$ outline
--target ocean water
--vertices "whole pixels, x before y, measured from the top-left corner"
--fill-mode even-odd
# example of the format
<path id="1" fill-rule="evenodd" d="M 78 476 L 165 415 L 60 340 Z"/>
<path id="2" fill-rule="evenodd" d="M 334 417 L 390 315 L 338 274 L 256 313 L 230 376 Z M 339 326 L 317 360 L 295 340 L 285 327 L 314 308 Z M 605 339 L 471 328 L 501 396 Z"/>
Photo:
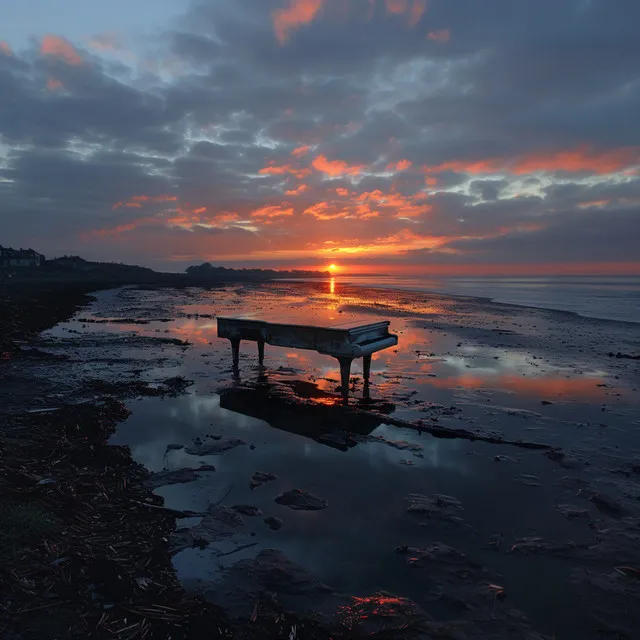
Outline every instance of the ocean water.
<path id="1" fill-rule="evenodd" d="M 433 292 L 486 298 L 501 303 L 571 312 L 587 317 L 619 321 L 640 323 L 640 276 L 596 276 L 522 277 L 447 277 L 437 278 L 392 276 L 388 275 L 374 276 L 344 276 L 334 277 L 336 283 L 359 285 L 371 287 Z"/>

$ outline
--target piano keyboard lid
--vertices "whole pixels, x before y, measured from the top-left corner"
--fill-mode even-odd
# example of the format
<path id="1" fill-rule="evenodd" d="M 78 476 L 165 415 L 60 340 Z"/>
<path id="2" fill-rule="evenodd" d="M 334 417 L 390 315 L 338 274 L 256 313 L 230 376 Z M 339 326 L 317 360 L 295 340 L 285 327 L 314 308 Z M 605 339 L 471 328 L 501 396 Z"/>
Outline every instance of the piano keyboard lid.
<path id="1" fill-rule="evenodd" d="M 273 315 L 256 312 L 232 316 L 218 316 L 218 320 L 235 321 L 264 322 L 270 324 L 282 326 L 321 329 L 329 329 L 341 331 L 347 331 L 384 324 L 388 326 L 390 321 L 381 319 L 371 319 L 371 317 L 364 317 L 349 321 L 343 321 L 338 319 L 316 322 L 312 321 L 308 322 L 304 322 L 297 318 L 293 317 L 287 318 L 286 316 L 273 314 Z"/>

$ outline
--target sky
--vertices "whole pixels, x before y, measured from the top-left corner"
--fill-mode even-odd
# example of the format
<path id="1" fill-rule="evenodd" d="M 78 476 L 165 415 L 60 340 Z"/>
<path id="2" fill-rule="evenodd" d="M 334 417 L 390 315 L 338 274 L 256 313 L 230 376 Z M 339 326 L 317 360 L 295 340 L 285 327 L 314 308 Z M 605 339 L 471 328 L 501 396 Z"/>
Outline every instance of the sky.
<path id="1" fill-rule="evenodd" d="M 174 272 L 205 261 L 225 266 L 319 268 L 335 263 L 344 273 L 453 274 L 640 274 L 640 3 L 635 0 L 151 0 L 91 2 L 84 0 L 0 0 L 0 245 L 36 249 L 49 257 L 78 254 L 88 259 L 134 263 Z"/>

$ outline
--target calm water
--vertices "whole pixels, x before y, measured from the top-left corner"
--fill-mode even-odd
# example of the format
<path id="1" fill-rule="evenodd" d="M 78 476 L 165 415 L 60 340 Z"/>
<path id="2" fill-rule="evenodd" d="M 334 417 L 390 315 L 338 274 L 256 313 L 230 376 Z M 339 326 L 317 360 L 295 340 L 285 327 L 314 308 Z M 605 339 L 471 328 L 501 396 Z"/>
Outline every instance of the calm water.
<path id="1" fill-rule="evenodd" d="M 255 343 L 242 344 L 239 375 L 233 376 L 228 342 L 216 337 L 216 315 L 280 314 L 283 321 L 318 323 L 386 318 L 399 336 L 398 347 L 375 354 L 372 367 L 372 395 L 390 405 L 393 416 L 407 420 L 436 419 L 440 425 L 555 444 L 590 460 L 588 481 L 623 464 L 614 456 L 638 454 L 638 379 L 633 362 L 607 358 L 606 351 L 632 351 L 640 341 L 640 325 L 598 321 L 546 311 L 497 305 L 470 298 L 453 299 L 401 290 L 373 290 L 334 282 L 322 283 L 277 283 L 261 286 L 238 285 L 221 290 L 110 291 L 99 294 L 97 303 L 79 316 L 95 320 L 138 318 L 147 324 L 67 322 L 50 333 L 78 345 L 72 375 L 94 377 L 100 357 L 107 363 L 101 375 L 156 380 L 180 374 L 195 382 L 187 395 L 172 399 L 150 398 L 129 403 L 133 413 L 114 436 L 114 443 L 130 445 L 134 458 L 153 471 L 213 464 L 217 468 L 194 483 L 158 488 L 170 508 L 201 510 L 227 496 L 224 504 L 251 504 L 285 521 L 282 530 L 270 531 L 260 518 L 246 518 L 242 534 L 203 550 L 190 549 L 175 556 L 175 566 L 184 581 L 216 581 L 222 568 L 267 548 L 276 548 L 341 592 L 365 595 L 384 589 L 415 600 L 435 616 L 447 619 L 461 615 L 433 596 L 439 590 L 430 572 L 410 568 L 394 547 L 405 544 L 422 548 L 436 541 L 451 544 L 488 568 L 487 578 L 506 587 L 509 606 L 525 610 L 537 628 L 571 640 L 593 638 L 570 577 L 577 561 L 543 555 L 510 554 L 507 549 L 521 536 L 539 535 L 551 540 L 593 541 L 593 533 L 586 519 L 571 521 L 560 515 L 555 505 L 569 502 L 590 510 L 594 521 L 601 517 L 587 498 L 557 483 L 568 474 L 582 475 L 582 467 L 568 471 L 537 451 L 458 440 L 444 440 L 386 424 L 382 415 L 369 434 L 382 440 L 365 440 L 345 452 L 315 438 L 334 427 L 330 421 L 317 425 L 318 434 L 308 433 L 316 414 L 307 408 L 283 420 L 251 399 L 230 403 L 216 391 L 259 383 L 281 388 L 293 385 L 315 385 L 328 396 L 335 391 L 339 376 L 335 359 L 318 353 L 267 346 L 264 371 L 258 367 Z M 405 497 L 411 493 L 452 495 L 464 506 L 461 523 L 418 517 L 406 512 Z M 248 443 L 218 456 L 192 456 L 183 450 L 167 451 L 168 444 L 190 445 L 197 437 L 205 442 L 208 434 L 240 438 Z M 296 512 L 274 502 L 275 495 L 297 486 L 328 500 L 329 508 L 318 512 Z M 136 337 L 174 337 L 189 341 L 190 347 L 140 345 Z M 276 473 L 278 480 L 251 492 L 248 479 L 256 471 Z M 502 532 L 506 546 L 499 552 L 487 549 L 487 538 Z M 417 455 L 388 444 L 398 439 L 422 448 Z M 362 396 L 362 380 L 355 381 L 354 397 Z M 521 480 L 526 476 L 540 478 L 532 487 Z M 616 482 L 625 476 L 610 474 L 606 482 Z M 360 362 L 355 362 L 353 375 L 360 376 Z"/>
<path id="2" fill-rule="evenodd" d="M 573 312 L 588 317 L 640 323 L 640 276 L 560 277 L 534 277 L 422 278 L 395 276 L 335 276 L 336 282 L 417 291 L 427 291 L 488 298 L 503 303 Z"/>

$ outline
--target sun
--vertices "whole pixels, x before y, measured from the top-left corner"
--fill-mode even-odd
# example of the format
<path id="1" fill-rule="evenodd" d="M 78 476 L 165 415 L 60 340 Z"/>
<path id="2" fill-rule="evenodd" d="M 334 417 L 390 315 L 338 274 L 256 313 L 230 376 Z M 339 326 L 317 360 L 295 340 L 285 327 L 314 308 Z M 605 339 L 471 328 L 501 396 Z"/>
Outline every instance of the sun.
<path id="1" fill-rule="evenodd" d="M 328 270 L 333 273 L 339 271 L 339 267 L 337 264 L 333 263 L 328 266 Z"/>

